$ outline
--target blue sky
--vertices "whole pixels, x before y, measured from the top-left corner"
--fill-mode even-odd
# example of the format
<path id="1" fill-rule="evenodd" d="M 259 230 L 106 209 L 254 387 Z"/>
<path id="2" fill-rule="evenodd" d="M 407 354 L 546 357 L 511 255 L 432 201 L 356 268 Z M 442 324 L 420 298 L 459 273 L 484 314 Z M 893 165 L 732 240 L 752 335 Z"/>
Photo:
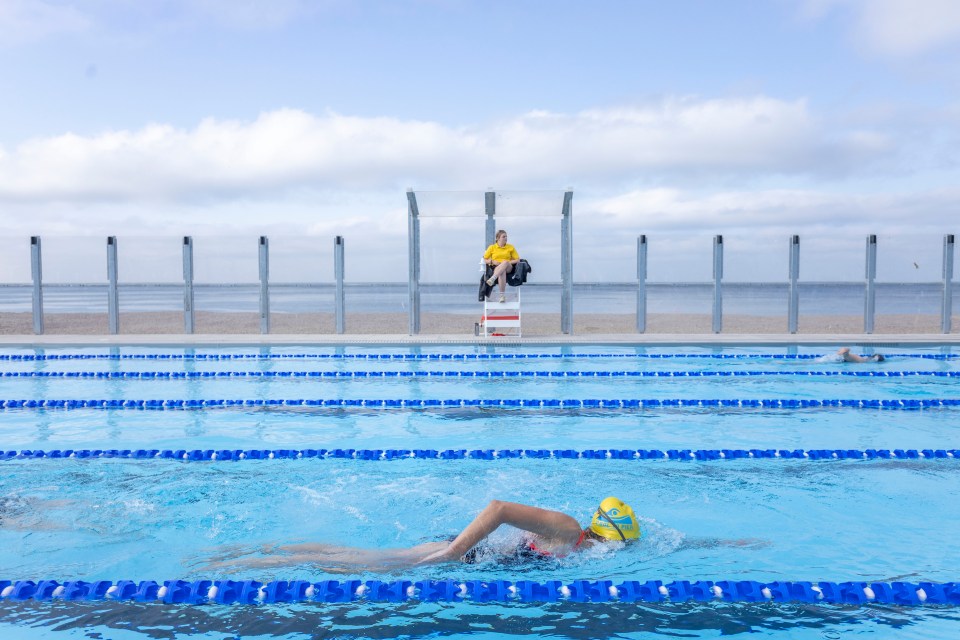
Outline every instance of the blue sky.
<path id="1" fill-rule="evenodd" d="M 580 278 L 626 280 L 637 233 L 667 238 L 689 233 L 749 238 L 755 256 L 794 232 L 810 238 L 828 256 L 857 255 L 844 270 L 861 270 L 863 233 L 878 233 L 894 245 L 908 236 L 922 238 L 936 254 L 941 234 L 955 231 L 960 192 L 960 4 L 951 0 L 801 0 L 612 2 L 425 0 L 421 1 L 91 0 L 0 0 L 0 220 L 10 236 L 145 236 L 194 234 L 347 237 L 356 274 L 383 280 L 370 256 L 406 256 L 405 190 L 575 190 L 576 270 Z M 428 228 L 427 262 L 448 260 L 450 248 L 472 252 L 475 220 Z M 555 229 L 540 234 L 543 220 L 521 219 L 511 237 L 553 270 Z M 923 255 L 919 278 L 937 280 L 937 262 Z M 453 205 L 436 195 L 434 213 Z"/>

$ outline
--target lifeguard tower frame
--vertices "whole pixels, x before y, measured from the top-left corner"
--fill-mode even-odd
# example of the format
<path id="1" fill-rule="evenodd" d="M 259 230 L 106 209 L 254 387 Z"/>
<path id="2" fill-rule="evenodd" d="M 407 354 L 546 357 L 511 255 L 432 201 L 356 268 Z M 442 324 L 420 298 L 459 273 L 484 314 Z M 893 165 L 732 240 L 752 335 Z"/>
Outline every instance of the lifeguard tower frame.
<path id="1" fill-rule="evenodd" d="M 573 280 L 572 257 L 573 242 L 572 229 L 572 188 L 563 191 L 563 199 L 560 213 L 561 221 L 561 238 L 560 242 L 561 262 L 561 332 L 568 335 L 573 333 Z M 421 326 L 420 285 L 420 214 L 415 191 L 411 188 L 407 190 L 408 216 L 408 232 L 409 270 L 408 283 L 409 305 L 409 335 L 419 335 Z M 488 191 L 484 193 L 485 233 L 485 245 L 495 243 L 496 223 L 496 191 Z"/>

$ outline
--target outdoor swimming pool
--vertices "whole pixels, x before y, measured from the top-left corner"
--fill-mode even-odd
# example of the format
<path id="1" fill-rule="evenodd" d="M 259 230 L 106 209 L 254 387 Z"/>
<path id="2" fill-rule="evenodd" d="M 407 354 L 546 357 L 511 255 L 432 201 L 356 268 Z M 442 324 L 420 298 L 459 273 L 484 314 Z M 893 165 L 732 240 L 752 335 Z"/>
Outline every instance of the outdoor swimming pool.
<path id="1" fill-rule="evenodd" d="M 404 586 L 397 603 L 366 596 L 342 602 L 206 605 L 8 595 L 0 603 L 2 637 L 199 637 L 213 631 L 245 637 L 384 637 L 506 633 L 584 638 L 652 634 L 704 637 L 750 631 L 804 638 L 834 637 L 851 630 L 920 638 L 956 634 L 960 613 L 957 606 L 724 601 L 577 601 L 577 592 L 553 602 L 524 602 L 518 594 L 482 603 L 474 584 L 609 581 L 613 586 L 635 581 L 782 581 L 950 583 L 957 579 L 955 541 L 960 525 L 956 424 L 960 409 L 960 354 L 948 348 L 886 348 L 883 364 L 842 364 L 821 358 L 829 348 L 664 348 L 443 345 L 438 347 L 7 349 L 0 352 L 0 567 L 5 581 L 234 581 L 381 581 Z M 210 563 L 273 543 L 314 542 L 382 548 L 410 546 L 456 533 L 493 498 L 563 510 L 586 524 L 601 498 L 613 494 L 634 505 L 644 538 L 626 548 L 596 548 L 558 560 L 506 566 L 495 561 L 343 575 L 316 566 L 225 570 Z M 466 600 L 421 597 L 418 580 L 470 584 Z M 495 540 L 508 543 L 518 534 L 503 530 Z"/>

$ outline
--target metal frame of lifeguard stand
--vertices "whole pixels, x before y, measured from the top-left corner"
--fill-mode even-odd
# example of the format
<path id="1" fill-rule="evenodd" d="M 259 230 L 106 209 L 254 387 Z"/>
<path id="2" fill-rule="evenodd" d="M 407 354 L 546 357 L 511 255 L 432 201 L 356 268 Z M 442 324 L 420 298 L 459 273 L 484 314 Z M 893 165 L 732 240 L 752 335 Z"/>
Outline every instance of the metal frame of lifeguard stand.
<path id="1" fill-rule="evenodd" d="M 573 191 L 569 188 L 563 192 L 563 203 L 561 209 L 561 329 L 563 334 L 573 334 L 573 281 L 572 252 L 573 246 L 572 223 L 572 205 Z M 413 189 L 407 189 L 408 213 L 409 285 L 409 335 L 416 335 L 420 333 L 421 324 L 420 285 L 420 215 L 416 195 Z M 486 245 L 494 244 L 496 229 L 496 192 L 488 191 L 484 193 L 486 223 L 485 227 Z"/>

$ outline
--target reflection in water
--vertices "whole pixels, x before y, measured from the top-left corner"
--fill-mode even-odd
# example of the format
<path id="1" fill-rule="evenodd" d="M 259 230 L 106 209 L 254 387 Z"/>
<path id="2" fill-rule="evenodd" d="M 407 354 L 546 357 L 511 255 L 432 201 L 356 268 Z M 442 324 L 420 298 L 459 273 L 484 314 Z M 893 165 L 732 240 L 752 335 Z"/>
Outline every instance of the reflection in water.
<path id="1" fill-rule="evenodd" d="M 155 604 L 95 602 L 6 602 L 0 613 L 0 634 L 6 625 L 23 627 L 56 619 L 57 631 L 84 629 L 89 634 L 136 630 L 144 637 L 164 639 L 211 632 L 262 637 L 369 637 L 384 638 L 438 636 L 491 632 L 504 634 L 585 639 L 640 634 L 688 637 L 709 637 L 764 632 L 782 632 L 792 638 L 823 638 L 827 634 L 896 632 L 898 637 L 946 637 L 960 619 L 956 608 L 903 608 L 877 605 L 868 607 L 829 605 L 706 603 L 559 603 L 544 605 L 516 603 L 369 603 L 331 604 L 309 603 L 261 606 L 170 606 Z"/>

